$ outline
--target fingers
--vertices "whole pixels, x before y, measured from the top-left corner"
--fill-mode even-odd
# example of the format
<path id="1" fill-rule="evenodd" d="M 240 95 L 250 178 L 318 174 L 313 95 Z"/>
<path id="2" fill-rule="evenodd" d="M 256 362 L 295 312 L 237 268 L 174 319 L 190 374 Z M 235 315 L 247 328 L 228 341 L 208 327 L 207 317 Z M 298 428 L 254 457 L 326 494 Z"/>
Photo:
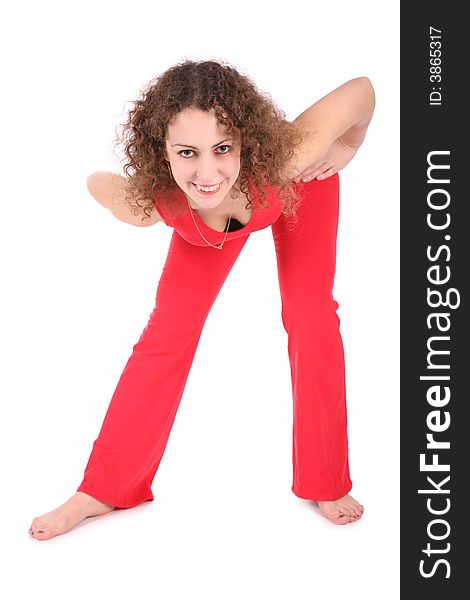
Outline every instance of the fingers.
<path id="1" fill-rule="evenodd" d="M 337 172 L 339 170 L 335 167 L 331 167 L 326 171 L 323 173 L 322 173 L 317 176 L 317 179 L 321 180 L 331 176 Z"/>
<path id="2" fill-rule="evenodd" d="M 327 178 L 334 174 L 339 170 L 337 166 L 330 163 L 322 163 L 324 164 L 314 167 L 312 166 L 306 169 L 293 180 L 297 183 L 301 182 L 308 182 L 316 178 L 320 180 Z"/>

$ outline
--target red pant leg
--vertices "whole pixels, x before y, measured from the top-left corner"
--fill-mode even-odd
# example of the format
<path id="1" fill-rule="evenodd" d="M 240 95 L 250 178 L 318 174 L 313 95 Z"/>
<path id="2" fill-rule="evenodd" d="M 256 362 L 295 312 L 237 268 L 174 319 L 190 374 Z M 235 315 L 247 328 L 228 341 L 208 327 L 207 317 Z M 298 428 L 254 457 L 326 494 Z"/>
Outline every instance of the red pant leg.
<path id="1" fill-rule="evenodd" d="M 282 320 L 288 335 L 288 350 L 292 379 L 293 401 L 293 493 L 300 497 L 315 500 L 335 500 L 347 494 L 352 486 L 349 474 L 344 351 L 339 329 L 340 321 L 336 312 L 338 305 L 332 295 L 336 262 L 336 242 L 339 208 L 339 178 L 337 174 L 321 181 L 316 180 L 303 184 L 304 198 L 298 209 L 299 220 L 292 231 L 286 227 L 286 219 L 283 214 L 272 226 L 277 262 L 282 305 Z"/>
<path id="2" fill-rule="evenodd" d="M 186 382 L 205 320 L 225 280 L 249 236 L 242 237 L 226 242 L 222 250 L 189 244 L 174 230 L 167 257 L 157 289 L 155 307 L 122 373 L 109 405 L 98 437 L 95 441 L 86 467 L 83 481 L 77 489 L 116 507 L 128 508 L 153 499 L 151 484 L 161 460 Z"/>

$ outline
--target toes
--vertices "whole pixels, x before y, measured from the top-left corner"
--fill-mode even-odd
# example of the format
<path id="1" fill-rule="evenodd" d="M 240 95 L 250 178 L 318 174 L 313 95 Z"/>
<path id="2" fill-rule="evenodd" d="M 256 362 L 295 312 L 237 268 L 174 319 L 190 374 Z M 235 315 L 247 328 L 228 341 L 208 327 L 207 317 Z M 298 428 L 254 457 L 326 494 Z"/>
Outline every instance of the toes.
<path id="1" fill-rule="evenodd" d="M 348 524 L 355 521 L 356 519 L 353 515 L 349 515 L 343 514 L 340 521 L 336 521 L 340 524 Z"/>
<path id="2" fill-rule="evenodd" d="M 35 519 L 32 524 L 29 530 L 30 535 L 38 539 L 43 539 L 44 537 L 49 535 L 49 529 L 46 524 L 38 519 Z"/>
<path id="3" fill-rule="evenodd" d="M 38 531 L 33 531 L 32 536 L 34 538 L 40 540 L 44 540 L 48 539 L 52 537 L 51 532 L 47 530 L 36 530 Z"/>
<path id="4" fill-rule="evenodd" d="M 344 515 L 345 519 L 346 519 L 344 524 L 358 521 L 360 519 L 360 515 L 357 515 L 354 514 L 350 515 Z"/>
<path id="5" fill-rule="evenodd" d="M 359 511 L 360 513 L 364 512 L 364 508 L 359 502 L 354 499 L 353 500 L 353 505 L 356 511 Z"/>
<path id="6" fill-rule="evenodd" d="M 358 502 L 353 498 L 351 496 L 347 496 L 348 502 L 343 505 L 341 505 L 341 509 L 343 512 L 347 512 L 357 518 L 361 517 L 364 511 L 364 507 Z"/>
<path id="7" fill-rule="evenodd" d="M 357 511 L 351 506 L 341 506 L 336 513 L 336 517 L 342 517 L 341 523 L 347 523 L 356 521 L 361 518 L 361 512 Z"/>
<path id="8" fill-rule="evenodd" d="M 355 505 L 355 511 L 359 516 L 363 516 L 362 515 L 364 511 L 364 507 L 360 504 L 358 502 L 356 507 Z"/>
<path id="9" fill-rule="evenodd" d="M 345 525 L 343 524 L 348 524 L 350 521 L 350 517 L 347 515 L 338 513 L 338 514 L 327 517 L 331 521 L 336 524 Z"/>
<path id="10" fill-rule="evenodd" d="M 353 506 L 345 504 L 341 504 L 338 508 L 339 511 L 344 514 L 351 517 L 355 516 L 355 511 Z"/>
<path id="11" fill-rule="evenodd" d="M 362 505 L 349 496 L 348 496 L 336 501 L 319 501 L 318 506 L 325 517 L 335 524 L 342 524 L 342 525 L 357 521 L 360 519 L 364 510 Z"/>
<path id="12" fill-rule="evenodd" d="M 363 507 L 360 504 L 356 509 L 355 507 L 355 512 L 357 519 L 361 518 L 364 511 Z"/>

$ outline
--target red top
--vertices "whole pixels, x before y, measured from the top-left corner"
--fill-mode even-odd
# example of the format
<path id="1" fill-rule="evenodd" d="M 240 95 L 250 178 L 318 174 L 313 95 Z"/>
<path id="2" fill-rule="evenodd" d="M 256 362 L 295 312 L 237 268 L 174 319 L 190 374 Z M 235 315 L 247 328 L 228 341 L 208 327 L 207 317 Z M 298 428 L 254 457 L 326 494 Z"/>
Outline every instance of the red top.
<path id="1" fill-rule="evenodd" d="M 227 233 L 226 242 L 234 239 L 265 228 L 277 220 L 282 211 L 282 204 L 278 196 L 276 186 L 267 186 L 267 196 L 264 202 L 270 208 L 265 208 L 260 204 L 258 194 L 252 183 L 251 179 L 248 179 L 249 195 L 252 202 L 251 217 L 249 222 L 241 228 Z M 166 225 L 172 227 L 189 243 L 200 246 L 208 246 L 197 229 L 190 214 L 190 208 L 185 195 L 180 187 L 168 193 L 173 196 L 175 202 L 182 203 L 187 207 L 184 212 L 176 216 L 171 215 L 160 205 L 158 195 L 155 196 L 155 207 Z M 224 240 L 225 231 L 221 232 L 210 227 L 200 218 L 196 212 L 192 210 L 194 218 L 201 232 L 211 244 L 218 245 Z"/>

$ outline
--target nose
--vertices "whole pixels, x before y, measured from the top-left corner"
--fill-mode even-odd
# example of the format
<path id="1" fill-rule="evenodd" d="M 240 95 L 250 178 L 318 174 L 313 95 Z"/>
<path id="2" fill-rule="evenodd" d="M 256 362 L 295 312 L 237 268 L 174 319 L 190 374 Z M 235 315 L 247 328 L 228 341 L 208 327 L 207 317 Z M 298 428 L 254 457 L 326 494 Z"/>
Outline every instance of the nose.
<path id="1" fill-rule="evenodd" d="M 222 178 L 217 165 L 213 159 L 210 158 L 206 159 L 202 159 L 198 161 L 196 169 L 195 180 L 197 183 L 204 184 L 214 184 L 219 182 Z"/>

